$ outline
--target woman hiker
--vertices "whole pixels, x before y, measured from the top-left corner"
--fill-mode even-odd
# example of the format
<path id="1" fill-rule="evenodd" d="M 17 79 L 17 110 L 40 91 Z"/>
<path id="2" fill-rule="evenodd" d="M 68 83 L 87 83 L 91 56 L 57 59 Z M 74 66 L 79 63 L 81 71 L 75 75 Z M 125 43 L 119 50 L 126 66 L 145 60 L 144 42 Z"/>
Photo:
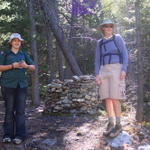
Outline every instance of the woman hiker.
<path id="1" fill-rule="evenodd" d="M 127 69 L 128 61 L 128 55 L 124 40 L 123 39 L 119 34 L 113 34 L 114 27 L 114 23 L 110 20 L 108 19 L 103 21 L 100 25 L 98 29 L 99 30 L 100 30 L 102 34 L 102 37 L 97 43 L 96 51 L 95 60 L 96 83 L 100 86 L 100 96 L 104 103 L 105 102 L 106 109 L 108 116 L 108 123 L 106 131 L 103 134 L 112 138 L 117 136 L 122 131 L 121 118 L 121 105 L 120 100 L 126 99 L 125 98 L 125 81 Z"/>
<path id="2" fill-rule="evenodd" d="M 10 37 L 8 42 L 10 47 L 10 49 L 9 50 L 1 51 L 0 56 L 0 71 L 2 72 L 1 79 L 1 85 L 2 95 L 5 102 L 5 109 L 4 130 L 4 135 L 2 141 L 4 143 L 8 143 L 12 142 L 15 144 L 21 144 L 26 137 L 27 133 L 26 134 L 25 119 L 25 103 L 27 95 L 27 81 L 26 72 L 27 70 L 31 71 L 35 71 L 35 66 L 33 61 L 28 57 L 26 53 L 21 50 L 20 50 L 22 42 L 24 41 L 21 36 L 21 35 L 17 33 L 13 33 Z"/>

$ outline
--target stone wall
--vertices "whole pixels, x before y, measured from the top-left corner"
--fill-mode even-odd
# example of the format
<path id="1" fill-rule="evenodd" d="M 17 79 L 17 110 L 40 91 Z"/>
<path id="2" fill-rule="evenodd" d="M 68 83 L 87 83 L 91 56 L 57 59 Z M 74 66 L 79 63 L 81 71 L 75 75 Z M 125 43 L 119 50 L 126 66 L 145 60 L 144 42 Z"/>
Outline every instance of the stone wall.
<path id="1" fill-rule="evenodd" d="M 81 114 L 96 114 L 101 111 L 104 107 L 101 100 L 99 100 L 99 91 L 98 87 L 95 83 L 95 77 L 93 76 L 84 75 L 84 76 L 77 77 L 79 76 L 73 76 L 72 79 L 66 80 L 63 82 L 59 80 L 53 80 L 53 82 L 52 83 L 47 85 L 47 89 L 46 96 L 44 93 L 44 100 L 46 97 L 45 104 L 45 111 L 43 111 L 47 114 L 55 113 L 59 113 L 64 114 L 62 113 Z M 128 79 L 127 78 L 126 85 L 126 93 L 127 99 L 123 100 L 122 105 L 123 111 L 126 111 L 127 109 L 131 109 L 132 107 L 136 109 L 137 101 L 137 84 L 135 84 L 135 82 Z"/>
<path id="2" fill-rule="evenodd" d="M 81 114 L 85 114 L 83 113 L 90 114 L 96 114 L 99 107 L 101 107 L 101 102 L 98 98 L 98 88 L 95 83 L 95 77 L 93 76 L 83 76 L 77 77 L 79 76 L 73 76 L 72 79 L 66 80 L 63 82 L 62 82 L 58 80 L 54 80 L 51 84 L 48 84 L 48 93 L 47 98 L 48 98 L 45 103 L 45 113 L 62 113 Z"/>

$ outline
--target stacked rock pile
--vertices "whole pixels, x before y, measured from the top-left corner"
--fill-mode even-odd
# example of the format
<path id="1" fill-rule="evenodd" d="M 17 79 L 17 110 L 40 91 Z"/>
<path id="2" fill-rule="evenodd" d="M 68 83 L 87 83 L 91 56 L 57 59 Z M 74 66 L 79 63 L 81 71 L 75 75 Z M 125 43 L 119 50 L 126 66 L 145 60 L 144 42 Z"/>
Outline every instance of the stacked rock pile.
<path id="1" fill-rule="evenodd" d="M 59 80 L 53 80 L 53 82 L 52 83 L 47 85 L 48 87 L 48 93 L 47 98 L 45 105 L 45 112 L 48 113 L 61 113 L 82 114 L 86 113 L 87 114 L 96 114 L 99 107 L 100 107 L 101 102 L 99 99 L 98 89 L 99 90 L 95 83 L 95 78 L 94 76 L 90 76 L 86 75 L 84 76 L 73 76 L 72 79 L 66 80 L 63 82 Z"/>

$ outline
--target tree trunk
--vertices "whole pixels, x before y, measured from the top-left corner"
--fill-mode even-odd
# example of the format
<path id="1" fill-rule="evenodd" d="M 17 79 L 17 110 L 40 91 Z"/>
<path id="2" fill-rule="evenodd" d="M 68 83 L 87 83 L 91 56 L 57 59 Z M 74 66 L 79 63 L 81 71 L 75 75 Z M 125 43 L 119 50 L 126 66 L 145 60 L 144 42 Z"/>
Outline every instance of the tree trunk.
<path id="1" fill-rule="evenodd" d="M 27 0 L 27 1 L 29 12 L 30 21 L 31 27 L 30 35 L 31 39 L 31 45 L 32 53 L 36 67 L 36 69 L 32 75 L 32 91 L 33 105 L 39 106 L 38 105 L 40 104 L 39 89 L 39 83 L 38 68 L 38 62 L 37 51 L 36 36 L 36 32 L 35 21 L 34 17 L 33 2 L 32 0 Z"/>
<path id="2" fill-rule="evenodd" d="M 54 78 L 53 61 L 52 58 L 52 34 L 50 28 L 50 27 L 45 24 L 45 28 L 47 40 L 47 55 L 48 53 L 47 57 L 47 61 L 48 65 L 47 63 L 48 69 L 49 74 L 50 72 L 50 76 L 49 81 L 52 81 Z"/>
<path id="3" fill-rule="evenodd" d="M 138 80 L 135 78 L 136 75 L 134 71 L 133 71 L 135 68 L 135 62 L 134 64 L 132 60 L 129 60 L 128 69 L 128 75 L 129 73 L 128 77 L 129 81 L 137 82 L 134 80 Z M 131 12 L 131 8 L 134 9 L 131 7 L 135 7 L 134 4 L 131 4 L 133 3 L 127 0 L 126 1 L 125 9 L 126 13 L 126 14 L 128 18 L 131 18 L 136 17 L 134 16 L 136 15 Z M 134 43 L 128 44 L 128 47 L 127 48 L 131 50 L 135 49 L 135 45 L 134 40 L 135 42 L 136 35 L 132 33 L 133 34 L 128 34 L 126 35 L 126 39 L 129 39 L 127 40 Z M 129 23 L 127 27 L 126 25 L 126 29 L 128 30 L 133 29 L 135 28 L 135 24 L 131 24 Z M 132 5 L 134 6 L 131 6 Z"/>
<path id="4" fill-rule="evenodd" d="M 138 71 L 139 69 L 138 78 L 138 93 L 137 108 L 136 117 L 137 121 L 141 122 L 143 119 L 143 82 L 144 84 L 143 75 L 143 65 L 141 49 L 141 21 L 140 6 L 140 0 L 136 0 L 135 4 L 135 8 L 136 22 L 136 43 L 138 51 Z"/>
<path id="5" fill-rule="evenodd" d="M 58 44 L 59 44 L 60 48 L 61 49 L 66 60 L 70 66 L 72 71 L 75 75 L 82 75 L 82 73 L 72 53 L 70 50 L 68 43 L 65 40 L 64 35 L 61 28 L 60 28 L 58 19 L 55 9 L 54 5 L 55 7 L 55 1 L 53 0 L 39 0 L 41 7 L 42 11 L 43 11 L 46 22 L 51 28 L 52 32 L 53 32 Z"/>
<path id="6" fill-rule="evenodd" d="M 75 45 L 74 47 L 75 41 L 73 38 L 74 37 L 76 37 L 75 23 L 77 23 L 77 17 L 74 13 L 75 9 L 76 9 L 76 5 L 74 0 L 72 0 L 72 7 L 71 11 L 72 9 L 71 15 L 70 28 L 69 39 L 68 43 L 70 48 L 70 51 L 73 52 Z M 65 77 L 67 79 L 71 77 L 72 76 L 72 72 L 70 67 L 66 61 Z"/>
<path id="7" fill-rule="evenodd" d="M 60 49 L 59 45 L 57 45 L 56 48 L 56 52 L 58 63 L 59 79 L 62 80 L 64 80 L 64 71 L 63 66 L 64 64 L 63 59 L 63 55 L 61 50 Z"/>

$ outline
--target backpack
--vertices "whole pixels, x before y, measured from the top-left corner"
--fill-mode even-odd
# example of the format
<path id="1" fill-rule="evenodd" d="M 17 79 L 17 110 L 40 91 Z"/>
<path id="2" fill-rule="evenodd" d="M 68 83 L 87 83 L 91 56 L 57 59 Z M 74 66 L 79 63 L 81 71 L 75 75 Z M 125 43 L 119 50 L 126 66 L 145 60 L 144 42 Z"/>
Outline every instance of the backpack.
<path id="1" fill-rule="evenodd" d="M 6 60 L 6 59 L 8 55 L 8 53 L 3 51 L 0 52 L 2 56 L 3 54 L 4 57 L 4 65 Z"/>
<path id="2" fill-rule="evenodd" d="M 102 65 L 103 64 L 104 65 L 105 64 L 104 59 L 105 56 L 109 56 L 109 63 L 110 65 L 112 55 L 118 55 L 119 57 L 119 63 L 122 64 L 123 64 L 123 58 L 121 52 L 122 51 L 118 49 L 120 48 L 118 47 L 115 35 L 113 35 L 113 37 L 109 40 L 105 42 L 104 43 L 102 38 L 100 42 L 99 41 L 100 53 L 100 58 L 101 56 L 100 61 L 101 61 L 100 64 Z M 102 47 L 104 44 L 104 48 L 106 51 L 106 47 L 105 44 L 111 42 L 112 40 L 117 48 L 117 53 L 108 53 L 102 56 Z"/>

